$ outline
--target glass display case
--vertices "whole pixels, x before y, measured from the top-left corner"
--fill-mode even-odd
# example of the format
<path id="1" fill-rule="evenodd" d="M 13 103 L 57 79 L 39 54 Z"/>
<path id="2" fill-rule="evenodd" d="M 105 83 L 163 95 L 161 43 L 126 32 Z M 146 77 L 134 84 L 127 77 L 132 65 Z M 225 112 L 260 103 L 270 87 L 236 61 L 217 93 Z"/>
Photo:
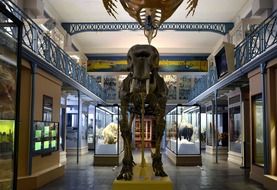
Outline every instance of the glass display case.
<path id="1" fill-rule="evenodd" d="M 176 165 L 197 165 L 201 164 L 201 146 L 200 137 L 201 129 L 200 120 L 201 122 L 200 113 L 200 106 L 186 106 L 178 105 L 166 115 L 166 144 L 168 152 L 169 158 L 175 156 L 174 160 L 176 160 Z M 184 160 L 184 156 L 188 158 L 190 156 L 195 158 L 193 162 L 189 159 L 189 163 Z M 182 159 L 177 160 L 181 157 Z M 198 160 L 197 158 L 198 155 Z"/>
<path id="2" fill-rule="evenodd" d="M 95 108 L 96 107 L 91 105 L 87 108 L 89 109 L 88 116 L 88 124 L 87 135 L 88 149 L 90 150 L 94 150 L 94 122 L 95 118 L 94 120 L 95 112 L 94 114 Z"/>
<path id="3" fill-rule="evenodd" d="M 207 111 L 207 132 L 206 134 L 207 138 L 206 136 L 207 141 L 206 141 L 208 146 L 213 146 L 214 142 L 213 144 L 214 138 L 214 130 L 215 132 L 213 121 L 213 115 L 212 111 Z"/>
<path id="4" fill-rule="evenodd" d="M 264 167 L 264 147 L 263 128 L 263 110 L 262 97 L 260 96 L 256 96 L 255 98 L 254 96 L 253 107 L 253 150 L 253 160 L 254 164 Z"/>
<path id="5" fill-rule="evenodd" d="M 19 111 L 19 103 L 20 93 L 19 89 L 21 82 L 20 83 L 21 63 L 22 27 L 22 23 L 13 14 L 8 11 L 1 1 L 0 4 L 0 65 L 0 190 L 7 190 L 16 189 L 17 180 L 17 167 L 18 151 Z"/>
<path id="6" fill-rule="evenodd" d="M 207 117 L 206 113 L 202 113 L 200 114 L 201 118 L 201 130 L 200 137 L 201 145 L 201 149 L 205 149 L 206 148 L 207 130 Z"/>
<path id="7" fill-rule="evenodd" d="M 123 140 L 120 133 L 119 124 L 120 109 L 118 105 L 97 105 L 95 108 L 95 140 L 94 138 L 95 144 L 95 152 L 94 157 L 95 155 L 94 163 L 95 165 L 115 165 L 119 164 L 119 157 L 120 155 L 123 151 Z M 111 158 L 115 158 L 114 162 L 112 163 L 111 159 L 106 164 L 104 160 L 109 157 Z"/>
<path id="8" fill-rule="evenodd" d="M 229 108 L 229 121 L 230 127 L 229 125 L 230 135 L 230 151 L 236 152 L 237 153 L 241 153 L 242 140 L 241 133 L 241 117 L 240 106 L 235 106 L 237 107 L 233 107 Z"/>

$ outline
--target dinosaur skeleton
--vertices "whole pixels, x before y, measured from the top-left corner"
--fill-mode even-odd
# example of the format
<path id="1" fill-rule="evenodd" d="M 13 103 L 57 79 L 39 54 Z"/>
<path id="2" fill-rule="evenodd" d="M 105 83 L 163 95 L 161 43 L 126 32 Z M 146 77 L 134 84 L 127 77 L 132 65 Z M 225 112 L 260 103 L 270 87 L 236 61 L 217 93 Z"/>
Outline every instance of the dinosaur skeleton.
<path id="1" fill-rule="evenodd" d="M 184 0 L 120 0 L 120 2 L 123 7 L 129 14 L 132 17 L 144 28 L 144 34 L 147 38 L 150 45 L 152 39 L 157 36 L 157 31 L 161 24 L 171 16 Z M 117 13 L 115 9 L 117 7 L 113 1 L 117 2 L 117 0 L 103 0 L 103 4 L 109 15 L 110 15 L 116 18 L 115 13 Z M 193 16 L 198 2 L 198 0 L 187 0 L 187 8 L 188 10 L 187 17 L 191 12 Z"/>
<path id="2" fill-rule="evenodd" d="M 134 164 L 133 160 L 131 143 L 132 141 L 132 123 L 136 116 L 141 116 L 141 120 L 144 115 L 151 115 L 155 118 L 155 122 L 156 136 L 155 152 L 152 155 L 152 164 L 153 170 L 156 176 L 160 176 L 162 177 L 167 176 L 163 169 L 163 164 L 161 159 L 160 146 L 165 126 L 165 120 L 164 120 L 168 89 L 162 77 L 158 74 L 159 60 L 159 54 L 156 48 L 150 45 L 133 45 L 128 52 L 127 57 L 128 69 L 130 72 L 126 78 L 122 82 L 119 92 L 121 103 L 121 114 L 120 127 L 121 135 L 124 141 L 124 156 L 122 169 L 117 179 L 131 180 L 133 175 L 133 168 Z M 128 117 L 128 109 L 130 113 L 130 117 Z"/>

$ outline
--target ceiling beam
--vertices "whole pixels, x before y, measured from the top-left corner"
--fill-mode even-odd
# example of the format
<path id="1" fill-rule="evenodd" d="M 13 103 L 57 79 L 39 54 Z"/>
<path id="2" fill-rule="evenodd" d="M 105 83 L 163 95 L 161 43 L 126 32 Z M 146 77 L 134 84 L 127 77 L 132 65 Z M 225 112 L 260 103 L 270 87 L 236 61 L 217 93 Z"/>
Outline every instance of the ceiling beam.
<path id="1" fill-rule="evenodd" d="M 98 31 L 106 32 L 110 32 L 126 30 L 135 31 L 139 30 L 143 30 L 143 29 L 138 23 L 134 22 L 97 22 L 91 23 L 93 22 L 86 22 L 88 23 L 83 22 L 77 23 L 62 23 L 63 28 L 71 35 L 72 35 L 83 32 L 100 32 Z M 231 30 L 234 26 L 234 24 L 230 22 L 165 22 L 160 26 L 159 30 L 161 31 L 170 30 L 176 31 L 201 32 L 212 32 L 217 33 L 223 35 L 227 34 L 229 30 Z"/>

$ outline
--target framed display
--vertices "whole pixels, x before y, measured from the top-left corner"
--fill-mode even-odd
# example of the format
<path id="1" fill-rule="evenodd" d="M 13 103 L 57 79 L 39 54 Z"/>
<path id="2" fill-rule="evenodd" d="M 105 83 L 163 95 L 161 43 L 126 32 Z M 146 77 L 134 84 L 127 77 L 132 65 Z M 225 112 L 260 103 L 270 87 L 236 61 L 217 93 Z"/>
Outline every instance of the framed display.
<path id="1" fill-rule="evenodd" d="M 57 122 L 39 121 L 35 121 L 33 125 L 33 155 L 39 155 L 48 154 L 52 152 L 60 150 L 59 149 L 58 143 L 59 141 L 59 133 L 58 135 L 59 127 L 59 123 Z"/>
<path id="2" fill-rule="evenodd" d="M 43 116 L 42 120 L 45 121 L 52 121 L 53 103 L 53 98 L 45 95 L 43 95 Z"/>
<path id="3" fill-rule="evenodd" d="M 13 151 L 14 133 L 14 129 L 15 121 L 13 120 L 0 120 L 0 151 L 0 155 L 2 154 L 9 153 Z"/>
<path id="4" fill-rule="evenodd" d="M 225 75 L 232 72 L 234 69 L 234 45 L 230 43 L 223 42 L 222 47 L 219 51 L 215 56 L 215 61 L 217 73 L 218 78 L 222 78 Z"/>

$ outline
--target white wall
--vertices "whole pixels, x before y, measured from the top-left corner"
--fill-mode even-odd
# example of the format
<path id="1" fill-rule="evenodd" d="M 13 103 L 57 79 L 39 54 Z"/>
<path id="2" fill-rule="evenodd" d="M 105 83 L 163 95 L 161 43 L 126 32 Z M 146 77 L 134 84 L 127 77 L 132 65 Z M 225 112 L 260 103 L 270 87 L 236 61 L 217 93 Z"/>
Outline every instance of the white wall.
<path id="1" fill-rule="evenodd" d="M 277 0 L 273 0 L 273 10 L 277 10 Z"/>

